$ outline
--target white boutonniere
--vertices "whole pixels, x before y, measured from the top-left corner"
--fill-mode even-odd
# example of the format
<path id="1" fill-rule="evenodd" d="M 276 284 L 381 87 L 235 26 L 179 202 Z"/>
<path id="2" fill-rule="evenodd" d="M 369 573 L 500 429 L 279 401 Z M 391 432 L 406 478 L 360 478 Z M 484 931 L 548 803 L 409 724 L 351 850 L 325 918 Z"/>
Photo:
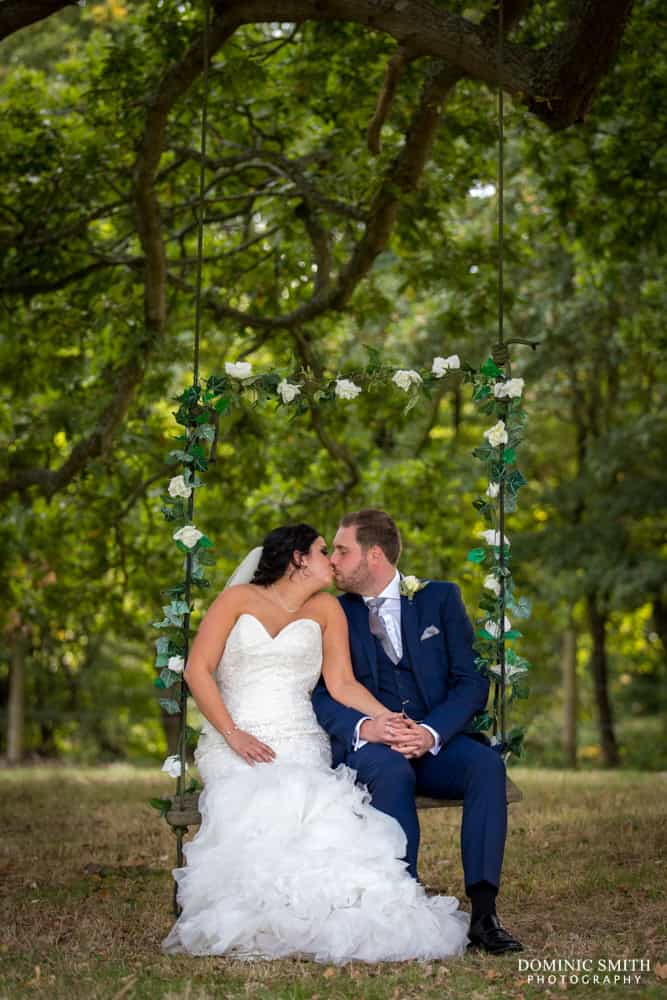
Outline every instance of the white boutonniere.
<path id="1" fill-rule="evenodd" d="M 408 575 L 406 576 L 402 576 L 400 582 L 400 594 L 407 597 L 409 601 L 412 601 L 416 593 L 428 585 L 428 581 L 423 581 L 412 575 Z"/>

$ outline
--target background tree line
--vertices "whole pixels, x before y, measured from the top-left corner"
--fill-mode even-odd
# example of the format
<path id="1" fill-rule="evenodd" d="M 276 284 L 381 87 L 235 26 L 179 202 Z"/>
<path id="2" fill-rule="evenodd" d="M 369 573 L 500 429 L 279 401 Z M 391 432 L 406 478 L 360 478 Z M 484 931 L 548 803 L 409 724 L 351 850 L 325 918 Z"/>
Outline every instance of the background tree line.
<path id="1" fill-rule="evenodd" d="M 175 558 L 158 499 L 170 471 L 164 459 L 175 429 L 172 399 L 191 379 L 201 104 L 201 4 L 104 2 L 65 11 L 5 38 L 0 76 L 0 298 L 2 565 L 0 690 L 12 760 L 24 752 L 108 759 L 160 754 L 170 730 L 152 693 L 152 634 Z M 515 96 L 506 113 L 505 305 L 509 335 L 541 341 L 536 354 L 515 347 L 513 373 L 526 378 L 530 425 L 522 468 L 530 481 L 510 526 L 520 589 L 534 600 L 534 614 L 522 646 L 534 665 L 530 700 L 516 703 L 513 717 L 528 721 L 528 761 L 630 763 L 663 768 L 667 610 L 665 523 L 664 289 L 662 281 L 667 58 L 658 28 L 666 16 L 654 0 L 628 6 L 550 2 L 504 4 L 508 35 L 503 86 Z M 480 362 L 495 341 L 497 125 L 493 87 L 497 78 L 496 10 L 491 3 L 428 5 L 437 15 L 416 38 L 389 17 L 372 32 L 359 13 L 318 20 L 275 1 L 275 19 L 244 24 L 240 3 L 213 10 L 206 164 L 202 372 L 220 372 L 225 360 L 249 359 L 259 368 L 292 365 L 317 371 L 362 364 L 368 345 L 407 368 L 453 352 Z M 394 511 L 405 535 L 404 570 L 459 581 L 472 613 L 482 579 L 464 556 L 482 525 L 471 503 L 481 483 L 470 453 L 483 430 L 463 389 L 444 386 L 430 402 L 405 414 L 396 395 L 321 408 L 313 399 L 294 420 L 286 411 L 234 411 L 222 419 L 217 459 L 198 498 L 197 522 L 218 545 L 214 588 L 273 524 L 305 518 L 330 537 L 342 511 L 373 503 Z M 451 58 L 451 38 L 466 28 L 461 64 Z M 560 85 L 575 65 L 580 69 L 576 94 Z"/>

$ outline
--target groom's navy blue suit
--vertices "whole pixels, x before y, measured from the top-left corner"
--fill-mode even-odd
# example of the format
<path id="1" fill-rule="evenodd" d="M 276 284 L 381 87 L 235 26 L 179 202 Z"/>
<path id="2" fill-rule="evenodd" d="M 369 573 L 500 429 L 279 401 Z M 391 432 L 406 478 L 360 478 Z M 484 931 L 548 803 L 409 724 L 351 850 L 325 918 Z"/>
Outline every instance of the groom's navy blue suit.
<path id="1" fill-rule="evenodd" d="M 416 878 L 419 831 L 415 795 L 464 800 L 461 845 L 466 888 L 483 880 L 499 887 L 506 831 L 507 816 L 504 762 L 494 750 L 465 732 L 475 714 L 485 708 L 490 683 L 474 667 L 473 631 L 456 585 L 432 580 L 410 600 L 401 596 L 402 659 L 395 666 L 370 631 L 368 609 L 361 595 L 346 594 L 339 598 L 348 620 L 352 661 L 355 676 L 391 711 L 400 711 L 404 703 L 408 716 L 433 728 L 443 740 L 438 755 L 427 754 L 412 761 L 384 744 L 368 743 L 355 751 L 355 729 L 363 714 L 334 701 L 321 679 L 313 694 L 313 704 L 319 722 L 332 738 L 333 767 L 342 762 L 356 770 L 359 782 L 368 786 L 374 807 L 397 818 L 406 833 L 409 869 Z"/>

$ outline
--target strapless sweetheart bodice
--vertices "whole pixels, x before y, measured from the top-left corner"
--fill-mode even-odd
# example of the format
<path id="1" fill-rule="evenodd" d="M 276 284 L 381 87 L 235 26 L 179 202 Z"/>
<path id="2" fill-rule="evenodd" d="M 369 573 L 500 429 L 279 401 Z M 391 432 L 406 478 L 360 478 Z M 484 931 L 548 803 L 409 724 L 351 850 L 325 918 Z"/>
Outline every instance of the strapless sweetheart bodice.
<path id="1" fill-rule="evenodd" d="M 258 618 L 248 613 L 242 613 L 230 631 L 223 654 L 216 669 L 215 676 L 221 695 L 237 727 L 246 730 L 272 747 L 279 758 L 297 759 L 307 763 L 330 764 L 330 746 L 328 738 L 317 722 L 311 702 L 311 693 L 320 676 L 322 661 L 322 635 L 319 623 L 311 618 L 294 619 L 273 637 Z M 207 757 L 211 751 L 216 750 L 215 770 L 248 766 L 231 749 L 210 723 L 205 722 L 195 758 L 205 780 L 213 778 Z"/>

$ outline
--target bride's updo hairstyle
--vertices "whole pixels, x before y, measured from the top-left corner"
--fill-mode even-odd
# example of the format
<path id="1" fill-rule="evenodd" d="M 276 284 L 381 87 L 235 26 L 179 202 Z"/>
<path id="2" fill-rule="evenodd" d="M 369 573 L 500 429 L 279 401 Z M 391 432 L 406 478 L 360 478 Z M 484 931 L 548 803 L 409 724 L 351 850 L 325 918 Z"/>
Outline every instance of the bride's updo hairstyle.
<path id="1" fill-rule="evenodd" d="M 265 538 L 262 544 L 262 556 L 251 582 L 261 586 L 268 586 L 280 579 L 285 573 L 290 565 L 297 569 L 297 565 L 294 561 L 294 552 L 307 554 L 313 543 L 319 536 L 319 532 L 309 525 L 304 523 L 282 526 L 271 531 Z"/>

